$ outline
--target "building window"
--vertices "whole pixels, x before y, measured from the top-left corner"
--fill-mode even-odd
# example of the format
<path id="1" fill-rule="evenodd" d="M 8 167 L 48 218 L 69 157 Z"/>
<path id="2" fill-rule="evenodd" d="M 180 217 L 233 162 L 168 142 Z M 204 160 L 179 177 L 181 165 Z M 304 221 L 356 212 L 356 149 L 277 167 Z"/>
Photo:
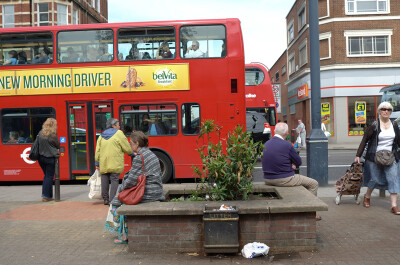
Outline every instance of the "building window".
<path id="1" fill-rule="evenodd" d="M 294 38 L 294 23 L 292 20 L 288 25 L 287 29 L 287 33 L 288 43 L 290 43 Z"/>
<path id="2" fill-rule="evenodd" d="M 97 0 L 91 0 L 91 5 L 94 9 L 95 7 L 95 1 Z"/>
<path id="3" fill-rule="evenodd" d="M 274 81 L 278 81 L 279 79 L 279 72 L 278 70 L 275 74 L 275 78 L 276 80 Z"/>
<path id="4" fill-rule="evenodd" d="M 294 56 L 295 54 L 293 53 L 289 56 L 288 61 L 288 73 L 289 75 L 293 73 L 294 71 L 295 73 L 295 60 Z"/>
<path id="5" fill-rule="evenodd" d="M 67 5 L 59 4 L 57 4 L 57 25 L 68 25 L 68 9 Z"/>
<path id="6" fill-rule="evenodd" d="M 331 57 L 331 32 L 325 32 L 327 33 L 322 33 L 319 35 L 320 53 L 320 60 L 330 59 Z"/>
<path id="7" fill-rule="evenodd" d="M 381 96 L 376 97 L 372 96 L 373 97 L 348 97 L 348 136 L 363 136 L 366 128 L 376 120 L 377 116 L 376 117 L 377 109 L 377 105 L 381 100 Z"/>
<path id="8" fill-rule="evenodd" d="M 305 39 L 299 46 L 299 61 L 300 67 L 306 64 L 307 64 L 308 60 L 307 53 L 307 39 Z"/>
<path id="9" fill-rule="evenodd" d="M 78 24 L 79 24 L 78 10 L 76 9 L 74 9 L 73 12 L 73 24 L 77 25 Z"/>
<path id="10" fill-rule="evenodd" d="M 390 0 L 346 0 L 346 14 L 359 14 L 378 13 L 389 13 Z"/>
<path id="11" fill-rule="evenodd" d="M 334 121 L 333 102 L 333 98 L 325 98 L 321 99 L 321 123 L 324 123 L 326 128 L 329 133 L 330 131 L 331 136 L 334 136 Z"/>
<path id="12" fill-rule="evenodd" d="M 97 10 L 100 14 L 100 0 L 97 0 Z"/>
<path id="13" fill-rule="evenodd" d="M 48 26 L 49 24 L 49 10 L 48 3 L 41 3 L 39 4 L 38 5 L 38 26 Z"/>
<path id="14" fill-rule="evenodd" d="M 306 15 L 305 2 L 303 2 L 303 3 L 299 9 L 298 14 L 298 30 L 300 31 L 306 23 Z"/>
<path id="15" fill-rule="evenodd" d="M 282 70 L 282 74 L 283 76 L 286 72 L 286 67 L 287 66 L 283 65 Z"/>
<path id="16" fill-rule="evenodd" d="M 391 56 L 391 46 L 390 44 L 391 40 L 392 30 L 372 30 L 370 31 L 345 31 L 345 36 L 347 40 L 347 57 L 373 56 Z"/>
<path id="17" fill-rule="evenodd" d="M 14 27 L 15 25 L 14 9 L 14 5 L 3 5 L 3 28 L 5 28 Z"/>

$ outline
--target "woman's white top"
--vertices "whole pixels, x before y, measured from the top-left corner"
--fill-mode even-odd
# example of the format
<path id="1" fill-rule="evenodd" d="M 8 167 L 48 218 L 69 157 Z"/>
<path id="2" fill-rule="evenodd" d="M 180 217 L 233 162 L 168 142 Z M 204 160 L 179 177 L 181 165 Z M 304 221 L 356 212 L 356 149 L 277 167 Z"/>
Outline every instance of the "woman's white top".
<path id="1" fill-rule="evenodd" d="M 378 141 L 377 152 L 383 150 L 385 150 L 392 151 L 392 147 L 395 136 L 394 128 L 393 127 L 392 123 L 390 123 L 390 127 L 389 128 L 385 130 L 381 127 L 381 131 L 378 136 Z"/>

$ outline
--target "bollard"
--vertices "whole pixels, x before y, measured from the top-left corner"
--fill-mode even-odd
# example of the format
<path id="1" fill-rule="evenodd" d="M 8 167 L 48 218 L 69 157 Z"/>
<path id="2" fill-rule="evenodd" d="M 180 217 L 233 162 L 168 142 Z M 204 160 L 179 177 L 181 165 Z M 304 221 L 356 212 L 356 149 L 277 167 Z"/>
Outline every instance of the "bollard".
<path id="1" fill-rule="evenodd" d="M 54 188 L 55 200 L 56 202 L 60 201 L 60 182 L 59 165 L 59 155 L 56 155 L 55 162 L 55 181 L 54 179 L 55 184 Z"/>

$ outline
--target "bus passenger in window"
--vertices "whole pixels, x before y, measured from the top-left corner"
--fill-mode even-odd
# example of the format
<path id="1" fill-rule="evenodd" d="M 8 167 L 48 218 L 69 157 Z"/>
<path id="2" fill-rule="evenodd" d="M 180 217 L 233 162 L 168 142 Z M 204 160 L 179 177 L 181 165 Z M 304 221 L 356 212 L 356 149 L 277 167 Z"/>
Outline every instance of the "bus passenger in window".
<path id="1" fill-rule="evenodd" d="M 40 54 L 38 54 L 33 58 L 32 63 L 35 64 L 48 64 L 49 62 L 49 54 L 51 53 L 49 49 L 45 47 Z"/>
<path id="2" fill-rule="evenodd" d="M 27 56 L 25 52 L 26 51 L 20 51 L 18 54 L 18 60 L 17 64 L 27 64 Z"/>
<path id="3" fill-rule="evenodd" d="M 136 47 L 138 43 L 134 42 L 132 44 L 131 50 L 130 48 L 129 53 L 126 57 L 125 60 L 138 60 L 139 58 L 139 53 Z"/>
<path id="4" fill-rule="evenodd" d="M 10 131 L 9 134 L 9 141 L 8 139 L 7 143 L 17 143 L 18 139 L 19 136 L 17 131 Z"/>
<path id="5" fill-rule="evenodd" d="M 12 50 L 8 52 L 9 58 L 4 64 L 5 65 L 13 65 L 17 64 L 17 59 L 18 55 L 16 51 L 14 50 Z"/>
<path id="6" fill-rule="evenodd" d="M 67 56 L 65 56 L 62 58 L 62 62 L 65 63 L 79 62 L 80 60 L 79 55 L 76 53 L 72 47 L 68 47 L 67 50 Z"/>
<path id="7" fill-rule="evenodd" d="M 90 46 L 87 48 L 87 52 L 85 61 L 88 62 L 93 62 L 97 61 L 99 57 L 98 50 L 91 46 Z"/>
<path id="8" fill-rule="evenodd" d="M 224 57 L 227 55 L 226 46 L 225 41 L 222 45 L 221 57 L 223 58 Z"/>
<path id="9" fill-rule="evenodd" d="M 192 45 L 188 47 L 187 51 L 185 55 L 185 58 L 199 58 L 204 57 L 204 53 L 199 49 L 199 42 L 195 40 L 193 42 L 192 40 Z"/>
<path id="10" fill-rule="evenodd" d="M 163 42 L 158 49 L 156 56 L 157 59 L 165 59 L 172 58 L 173 56 L 169 48 L 169 46 L 168 42 Z"/>
<path id="11" fill-rule="evenodd" d="M 152 59 L 149 53 L 148 52 L 144 52 L 142 59 L 143 60 L 148 60 Z"/>
<path id="12" fill-rule="evenodd" d="M 142 117 L 142 121 L 140 125 L 140 129 L 139 130 L 146 134 L 149 130 L 150 125 L 151 121 L 148 114 L 144 114 Z"/>
<path id="13" fill-rule="evenodd" d="M 99 59 L 97 60 L 100 61 L 112 61 L 112 57 L 113 57 L 108 51 L 108 46 L 106 45 L 102 45 L 99 50 L 99 52 L 101 55 Z"/>

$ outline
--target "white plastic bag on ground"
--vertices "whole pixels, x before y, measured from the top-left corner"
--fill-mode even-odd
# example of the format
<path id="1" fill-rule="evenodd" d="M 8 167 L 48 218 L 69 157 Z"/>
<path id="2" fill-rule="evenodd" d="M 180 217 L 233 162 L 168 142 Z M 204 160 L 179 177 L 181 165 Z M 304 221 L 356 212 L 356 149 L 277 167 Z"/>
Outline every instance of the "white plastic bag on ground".
<path id="1" fill-rule="evenodd" d="M 93 175 L 89 178 L 88 183 L 89 187 L 90 185 L 90 190 L 88 196 L 91 199 L 95 199 L 100 200 L 102 199 L 101 192 L 101 175 L 99 171 L 99 170 L 96 169 Z"/>
<path id="2" fill-rule="evenodd" d="M 248 258 L 252 258 L 258 256 L 267 255 L 269 251 L 270 247 L 269 248 L 266 244 L 258 242 L 252 242 L 254 243 L 249 243 L 244 246 L 241 252 L 243 257 Z"/>

